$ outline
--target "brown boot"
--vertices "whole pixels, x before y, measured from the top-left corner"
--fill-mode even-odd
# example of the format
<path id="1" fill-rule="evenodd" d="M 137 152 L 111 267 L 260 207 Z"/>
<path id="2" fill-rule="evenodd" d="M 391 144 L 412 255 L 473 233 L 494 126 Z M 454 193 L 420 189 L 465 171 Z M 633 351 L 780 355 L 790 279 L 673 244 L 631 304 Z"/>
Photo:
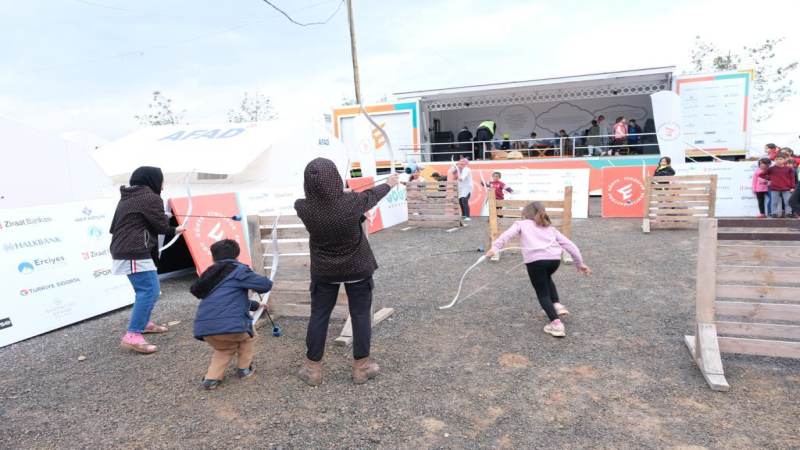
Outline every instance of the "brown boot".
<path id="1" fill-rule="evenodd" d="M 321 384 L 322 380 L 322 363 L 313 361 L 306 358 L 302 366 L 298 371 L 297 376 L 309 386 L 317 386 Z"/>
<path id="2" fill-rule="evenodd" d="M 370 361 L 369 356 L 364 358 L 353 361 L 353 370 L 352 379 L 355 384 L 363 384 L 378 375 L 380 369 L 377 363 Z"/>

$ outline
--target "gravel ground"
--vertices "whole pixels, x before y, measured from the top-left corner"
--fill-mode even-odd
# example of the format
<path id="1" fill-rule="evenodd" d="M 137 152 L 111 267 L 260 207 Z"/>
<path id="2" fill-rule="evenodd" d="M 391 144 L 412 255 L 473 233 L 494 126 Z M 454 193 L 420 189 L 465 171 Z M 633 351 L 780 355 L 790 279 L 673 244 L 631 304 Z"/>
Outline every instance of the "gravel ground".
<path id="1" fill-rule="evenodd" d="M 131 311 L 125 309 L 23 342 L 0 350 L 0 448 L 523 448 L 800 448 L 800 361 L 727 355 L 723 358 L 731 391 L 722 394 L 709 390 L 681 340 L 692 328 L 696 233 L 662 231 L 643 236 L 637 220 L 600 220 L 594 218 L 575 221 L 574 235 L 594 273 L 591 278 L 580 277 L 572 267 L 561 267 L 556 280 L 564 303 L 573 312 L 566 320 L 568 336 L 560 341 L 541 332 L 544 323 L 518 255 L 504 255 L 502 262 L 484 265 L 470 273 L 464 288 L 466 295 L 488 282 L 489 286 L 450 311 L 437 311 L 434 306 L 450 302 L 462 272 L 479 256 L 478 252 L 439 254 L 459 250 L 472 250 L 485 243 L 486 224 L 478 219 L 457 232 L 396 227 L 375 235 L 372 242 L 382 267 L 376 275 L 376 294 L 397 313 L 375 329 L 372 354 L 384 370 L 378 379 L 358 388 L 349 381 L 349 349 L 328 344 L 324 385 L 309 389 L 293 376 L 304 352 L 305 321 L 298 319 L 281 319 L 285 335 L 275 339 L 265 327 L 257 342 L 256 379 L 241 381 L 230 375 L 221 388 L 209 393 L 198 388 L 210 356 L 209 349 L 190 335 L 196 301 L 188 292 L 191 277 L 163 282 L 163 295 L 153 317 L 160 322 L 181 321 L 170 333 L 152 338 L 161 351 L 144 357 L 120 350 L 117 343 Z M 334 321 L 330 334 L 331 341 L 342 326 Z"/>

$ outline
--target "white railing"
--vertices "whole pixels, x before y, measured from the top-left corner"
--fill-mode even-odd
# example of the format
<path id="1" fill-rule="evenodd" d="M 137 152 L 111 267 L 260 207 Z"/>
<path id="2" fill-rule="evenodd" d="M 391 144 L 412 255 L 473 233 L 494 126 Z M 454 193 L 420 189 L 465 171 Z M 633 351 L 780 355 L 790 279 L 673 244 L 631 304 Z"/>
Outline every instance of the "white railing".
<path id="1" fill-rule="evenodd" d="M 617 156 L 628 154 L 642 154 L 645 147 L 657 147 L 656 133 L 637 133 L 627 135 L 623 142 L 617 142 L 612 135 L 573 136 L 530 139 L 520 139 L 497 141 L 475 141 L 436 143 L 427 143 L 420 146 L 401 146 L 399 150 L 405 154 L 405 162 L 409 162 L 411 154 L 422 162 L 437 160 L 436 156 L 441 155 L 444 160 L 456 159 L 462 156 L 468 157 L 472 160 L 481 159 L 504 159 L 493 157 L 494 155 L 516 151 L 521 153 L 523 157 L 533 158 L 538 157 L 562 157 Z M 508 142 L 508 149 L 499 148 Z M 589 141 L 598 143 L 598 145 L 588 145 Z"/>

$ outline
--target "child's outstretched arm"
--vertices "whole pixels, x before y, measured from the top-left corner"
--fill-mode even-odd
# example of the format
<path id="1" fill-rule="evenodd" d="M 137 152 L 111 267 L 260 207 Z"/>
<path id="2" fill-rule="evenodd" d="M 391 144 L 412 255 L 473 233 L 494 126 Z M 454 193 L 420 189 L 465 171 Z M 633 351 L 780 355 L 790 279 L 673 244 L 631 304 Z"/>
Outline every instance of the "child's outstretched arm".
<path id="1" fill-rule="evenodd" d="M 380 200 L 387 195 L 398 182 L 398 178 L 397 174 L 392 174 L 387 179 L 385 184 L 378 185 L 372 188 L 355 194 L 356 197 L 358 214 L 363 214 L 365 213 L 377 205 Z"/>
<path id="2" fill-rule="evenodd" d="M 273 284 L 270 279 L 253 271 L 248 267 L 247 269 L 236 275 L 235 279 L 238 283 L 239 287 L 249 289 L 259 293 L 265 293 L 271 290 Z"/>
<path id="3" fill-rule="evenodd" d="M 589 268 L 584 262 L 580 251 L 576 245 L 569 239 L 557 230 L 555 230 L 556 236 L 556 242 L 571 255 L 575 263 L 577 270 L 587 275 L 591 274 L 591 270 Z"/>
<path id="4" fill-rule="evenodd" d="M 520 234 L 521 230 L 519 223 L 515 221 L 515 223 L 499 236 L 492 245 L 492 246 L 486 253 L 486 257 L 492 257 L 497 253 L 512 239 Z"/>

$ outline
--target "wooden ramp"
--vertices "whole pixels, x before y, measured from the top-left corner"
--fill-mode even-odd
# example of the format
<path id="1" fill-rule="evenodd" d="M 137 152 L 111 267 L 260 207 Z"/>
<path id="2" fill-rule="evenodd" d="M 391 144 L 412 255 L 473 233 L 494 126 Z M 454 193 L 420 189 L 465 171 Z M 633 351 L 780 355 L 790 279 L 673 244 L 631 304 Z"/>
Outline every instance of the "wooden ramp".
<path id="1" fill-rule="evenodd" d="M 708 384 L 713 390 L 724 391 L 730 389 L 722 367 L 721 353 L 737 353 L 777 357 L 800 358 L 800 222 L 795 219 L 702 219 L 699 223 L 696 300 L 696 335 L 685 337 L 685 342 Z"/>
<path id="2" fill-rule="evenodd" d="M 311 307 L 310 300 L 310 256 L 308 231 L 297 216 L 291 215 L 276 216 L 248 216 L 248 228 L 251 242 L 250 249 L 253 270 L 265 275 L 271 274 L 273 264 L 277 261 L 277 269 L 269 302 L 270 313 L 277 316 L 310 318 Z M 352 343 L 352 332 L 346 294 L 344 288 L 340 286 L 337 303 L 330 318 L 346 320 L 342 332 L 336 342 L 342 344 Z M 395 311 L 391 308 L 384 308 L 373 301 L 372 319 L 373 326 L 388 317 Z M 273 241 L 273 227 L 276 234 Z"/>
<path id="3" fill-rule="evenodd" d="M 697 228 L 698 221 L 703 218 L 714 217 L 715 213 L 717 182 L 717 175 L 698 175 L 694 176 L 669 176 L 649 177 L 646 182 L 646 192 L 645 196 L 646 212 L 642 226 L 643 232 L 649 233 L 651 228 L 670 229 L 676 229 Z"/>

